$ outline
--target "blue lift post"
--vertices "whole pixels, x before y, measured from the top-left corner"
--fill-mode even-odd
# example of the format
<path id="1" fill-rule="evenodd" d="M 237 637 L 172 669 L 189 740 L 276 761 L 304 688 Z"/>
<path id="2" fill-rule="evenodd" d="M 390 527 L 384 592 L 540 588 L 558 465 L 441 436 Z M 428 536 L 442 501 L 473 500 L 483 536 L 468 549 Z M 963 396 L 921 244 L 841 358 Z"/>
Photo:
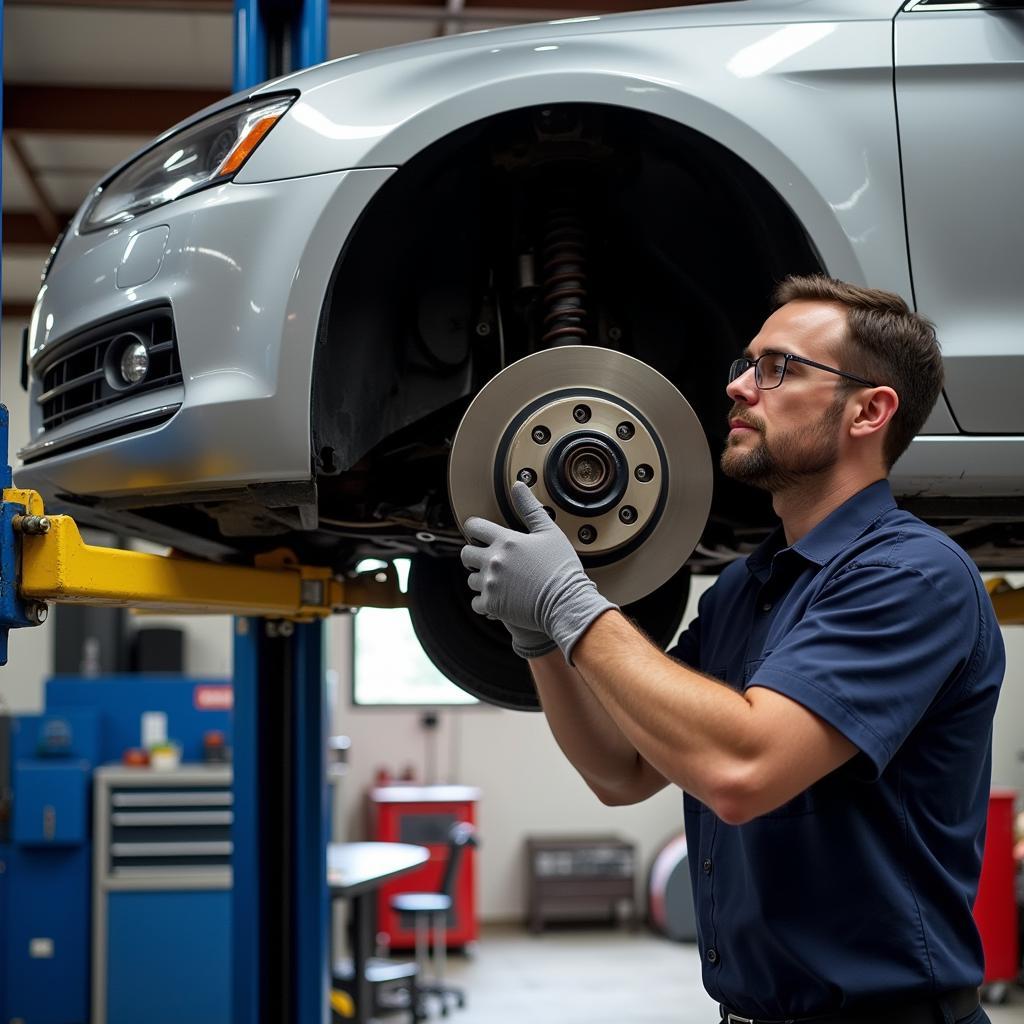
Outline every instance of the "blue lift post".
<path id="1" fill-rule="evenodd" d="M 322 621 L 306 624 L 251 618 L 234 619 L 234 649 L 233 1016 L 236 1024 L 320 1024 L 329 1020 L 329 906 L 326 877 L 328 806 L 326 775 L 326 713 Z M 327 0 L 235 0 L 234 88 L 241 91 L 288 70 L 295 70 L 326 60 Z M 286 43 L 290 43 L 291 69 L 281 66 Z"/>

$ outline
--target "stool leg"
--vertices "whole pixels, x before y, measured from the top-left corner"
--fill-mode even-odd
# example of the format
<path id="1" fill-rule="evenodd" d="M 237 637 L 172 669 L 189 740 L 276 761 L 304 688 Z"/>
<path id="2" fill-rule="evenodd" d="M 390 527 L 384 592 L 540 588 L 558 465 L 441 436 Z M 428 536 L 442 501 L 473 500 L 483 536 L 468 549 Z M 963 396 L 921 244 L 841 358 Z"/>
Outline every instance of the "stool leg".
<path id="1" fill-rule="evenodd" d="M 446 935 L 447 913 L 441 912 L 434 915 L 434 981 L 437 986 L 441 1003 L 441 1011 L 443 1016 L 447 1015 L 448 1009 L 446 993 L 444 989 L 444 978 L 446 963 Z"/>
<path id="2" fill-rule="evenodd" d="M 416 959 L 422 986 L 426 990 L 428 983 L 428 976 L 427 972 L 429 951 L 428 946 L 428 915 L 418 912 L 415 916 L 415 933 Z"/>

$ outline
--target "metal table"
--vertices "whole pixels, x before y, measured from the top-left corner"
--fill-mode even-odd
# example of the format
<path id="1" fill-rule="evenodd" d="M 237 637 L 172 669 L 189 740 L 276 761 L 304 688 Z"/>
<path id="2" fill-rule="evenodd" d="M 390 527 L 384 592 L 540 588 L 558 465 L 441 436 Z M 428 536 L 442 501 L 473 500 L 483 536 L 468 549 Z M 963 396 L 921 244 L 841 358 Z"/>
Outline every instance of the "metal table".
<path id="1" fill-rule="evenodd" d="M 327 882 L 331 896 L 350 900 L 352 913 L 352 949 L 355 1020 L 358 1024 L 365 1024 L 372 1015 L 372 990 L 366 976 L 366 963 L 373 946 L 374 938 L 370 931 L 374 913 L 373 898 L 381 882 L 415 869 L 429 860 L 429 851 L 426 847 L 402 843 L 359 842 L 327 844 Z"/>

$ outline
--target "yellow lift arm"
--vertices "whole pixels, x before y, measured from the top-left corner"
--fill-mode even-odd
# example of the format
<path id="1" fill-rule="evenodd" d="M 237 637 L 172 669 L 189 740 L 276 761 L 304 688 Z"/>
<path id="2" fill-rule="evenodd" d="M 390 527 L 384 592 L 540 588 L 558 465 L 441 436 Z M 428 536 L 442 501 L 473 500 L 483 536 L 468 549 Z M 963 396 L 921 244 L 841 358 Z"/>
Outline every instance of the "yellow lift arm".
<path id="1" fill-rule="evenodd" d="M 129 607 L 147 611 L 228 614 L 308 621 L 347 609 L 365 606 L 392 608 L 406 606 L 393 568 L 364 573 L 350 579 L 339 579 L 330 568 L 299 565 L 289 551 L 278 551 L 257 557 L 253 566 L 221 564 L 173 554 L 157 555 L 85 544 L 73 518 L 62 515 L 46 516 L 39 493 L 11 488 L 3 490 L 3 501 L 22 506 L 25 514 L 14 516 L 13 527 L 21 535 L 18 591 L 23 601 L 30 602 L 31 616 L 42 622 L 47 602 Z"/>
<path id="2" fill-rule="evenodd" d="M 1000 577 L 986 580 L 986 586 L 998 618 L 1001 625 L 1024 625 L 1024 588 L 1014 587 L 1005 578 Z"/>

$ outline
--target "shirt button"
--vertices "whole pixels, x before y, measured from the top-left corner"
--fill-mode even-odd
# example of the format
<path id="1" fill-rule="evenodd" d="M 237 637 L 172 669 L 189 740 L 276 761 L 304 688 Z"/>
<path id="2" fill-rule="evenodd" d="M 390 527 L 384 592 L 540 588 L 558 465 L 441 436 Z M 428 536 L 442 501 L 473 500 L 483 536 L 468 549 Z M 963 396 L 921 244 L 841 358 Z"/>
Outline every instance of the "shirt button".
<path id="1" fill-rule="evenodd" d="M 709 857 L 703 861 L 703 869 L 705 874 L 710 874 L 712 870 L 712 861 Z"/>
<path id="2" fill-rule="evenodd" d="M 708 962 L 713 964 L 717 962 L 719 958 L 718 952 L 713 947 L 708 949 L 706 955 Z"/>

